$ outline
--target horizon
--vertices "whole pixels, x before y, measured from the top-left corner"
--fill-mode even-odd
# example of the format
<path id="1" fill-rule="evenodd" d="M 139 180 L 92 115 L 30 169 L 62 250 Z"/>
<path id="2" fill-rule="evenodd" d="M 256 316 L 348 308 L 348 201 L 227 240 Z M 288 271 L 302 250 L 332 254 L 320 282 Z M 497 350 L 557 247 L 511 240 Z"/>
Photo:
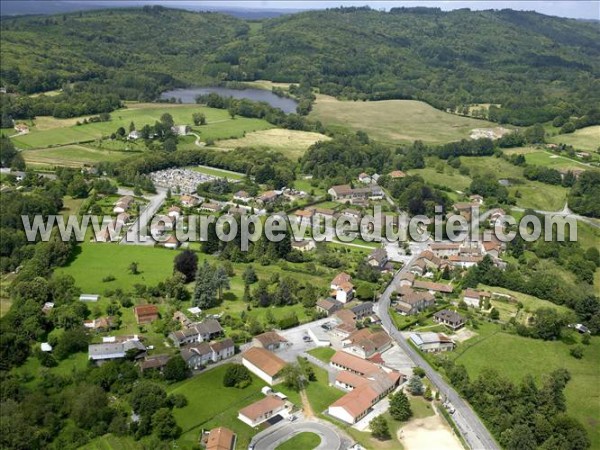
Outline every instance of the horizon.
<path id="1" fill-rule="evenodd" d="M 258 13 L 278 12 L 282 14 L 339 7 L 362 6 L 368 6 L 376 10 L 387 10 L 398 7 L 416 7 L 439 8 L 443 11 L 449 11 L 468 8 L 473 11 L 510 9 L 517 11 L 531 11 L 550 16 L 575 19 L 590 20 L 600 20 L 600 1 L 594 0 L 585 0 L 576 2 L 568 1 L 517 1 L 511 0 L 507 1 L 437 0 L 411 1 L 371 1 L 367 0 L 313 1 L 234 0 L 216 1 L 156 0 L 145 1 L 131 0 L 60 0 L 54 1 L 26 0 L 0 0 L 0 5 L 4 6 L 9 5 L 30 6 L 34 3 L 40 6 L 50 7 L 50 10 L 39 9 L 32 14 L 51 14 L 92 9 L 106 9 L 112 7 L 132 7 L 148 5 L 159 5 L 185 10 L 200 11 L 204 9 L 212 11 L 250 11 Z M 17 11 L 11 13 L 9 8 L 8 15 L 28 14 L 29 8 L 20 13 L 18 6 Z M 68 7 L 69 11 L 61 10 L 60 6 Z M 52 11 L 52 6 L 57 7 L 56 11 Z"/>

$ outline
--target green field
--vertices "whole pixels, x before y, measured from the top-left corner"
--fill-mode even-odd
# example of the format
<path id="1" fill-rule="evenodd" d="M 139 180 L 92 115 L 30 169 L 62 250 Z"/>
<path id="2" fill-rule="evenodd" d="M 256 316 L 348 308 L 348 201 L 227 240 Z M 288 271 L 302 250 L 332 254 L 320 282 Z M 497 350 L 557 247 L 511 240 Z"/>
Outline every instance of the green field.
<path id="1" fill-rule="evenodd" d="M 330 347 L 318 347 L 308 351 L 308 353 L 320 360 L 328 364 L 332 357 L 336 352 L 335 350 Z"/>
<path id="2" fill-rule="evenodd" d="M 586 164 L 564 156 L 554 154 L 548 151 L 538 149 L 530 147 L 522 147 L 510 149 L 505 151 L 506 154 L 523 154 L 525 157 L 526 163 L 532 165 L 544 166 L 558 170 L 565 169 L 584 169 L 588 167 Z"/>
<path id="3" fill-rule="evenodd" d="M 592 152 L 597 151 L 600 145 L 600 125 L 596 125 L 577 130 L 573 133 L 569 134 L 563 134 L 551 137 L 547 139 L 548 142 L 557 143 L 557 144 L 562 143 L 573 146 L 577 150 L 582 150 Z"/>
<path id="4" fill-rule="evenodd" d="M 133 439 L 133 437 L 127 436 L 119 437 L 121 436 L 115 436 L 111 434 L 108 434 L 103 436 L 96 438 L 80 448 L 84 450 L 142 450 L 146 448 L 142 442 L 138 442 Z"/>
<path id="5" fill-rule="evenodd" d="M 211 139 L 215 140 L 241 137 L 247 132 L 268 129 L 274 126 L 261 119 L 237 117 L 232 120 L 227 111 L 195 105 L 183 105 L 155 103 L 129 103 L 127 107 L 111 113 L 111 120 L 107 122 L 93 123 L 76 126 L 76 121 L 84 118 L 66 119 L 40 118 L 36 119 L 37 126 L 31 127 L 29 134 L 14 137 L 13 141 L 18 148 L 22 149 L 45 148 L 52 146 L 94 141 L 115 132 L 119 127 L 123 127 L 127 130 L 132 121 L 136 126 L 139 130 L 146 124 L 151 125 L 160 120 L 161 115 L 166 112 L 171 114 L 176 124 L 192 124 L 192 112 L 199 112 L 204 113 L 207 119 L 207 125 L 192 128 L 201 135 L 201 140 Z M 181 148 L 194 147 L 195 136 L 187 136 L 182 139 Z"/>
<path id="6" fill-rule="evenodd" d="M 393 100 L 362 102 L 341 101 L 329 96 L 319 95 L 314 105 L 309 117 L 320 121 L 327 126 L 365 131 L 373 138 L 382 142 L 395 143 L 402 142 L 406 143 L 418 140 L 433 144 L 455 141 L 469 137 L 472 129 L 479 128 L 495 128 L 499 125 L 487 121 L 464 117 L 440 111 L 423 102 L 410 100 Z"/>
<path id="7" fill-rule="evenodd" d="M 517 383 L 527 374 L 533 374 L 539 382 L 544 375 L 558 368 L 566 368 L 572 377 L 565 391 L 567 402 L 567 413 L 578 419 L 586 428 L 592 441 L 592 448 L 600 448 L 600 373 L 597 369 L 600 365 L 600 338 L 593 336 L 591 345 L 585 346 L 583 359 L 577 360 L 569 355 L 570 346 L 560 341 L 545 341 L 526 338 L 502 332 L 496 326 L 488 325 L 491 329 L 485 331 L 483 326 L 478 330 L 483 336 L 474 344 L 463 350 L 460 344 L 455 354 L 455 361 L 465 365 L 472 379 L 478 375 L 485 367 L 495 368 L 499 373 Z"/>
<path id="8" fill-rule="evenodd" d="M 242 173 L 234 172 L 206 166 L 194 166 L 188 168 L 197 172 L 218 177 L 224 177 L 233 180 L 241 180 L 246 176 Z"/>
<path id="9" fill-rule="evenodd" d="M 85 145 L 67 145 L 63 146 L 43 149 L 25 150 L 22 153 L 25 160 L 28 165 L 41 166 L 54 166 L 56 165 L 74 167 L 79 167 L 83 165 L 90 165 L 100 162 L 115 162 L 135 154 L 135 152 L 115 151 L 95 148 Z"/>
<path id="10" fill-rule="evenodd" d="M 286 441 L 282 444 L 278 446 L 276 450 L 310 450 L 315 448 L 319 446 L 321 442 L 321 438 L 317 435 L 313 433 L 307 432 L 302 432 L 297 434 L 290 439 Z"/>
<path id="11" fill-rule="evenodd" d="M 172 386 L 168 393 L 177 393 L 185 395 L 188 401 L 188 406 L 173 411 L 178 425 L 182 427 L 183 433 L 179 440 L 179 442 L 183 448 L 188 448 L 197 443 L 199 434 L 203 429 L 208 430 L 218 426 L 223 426 L 229 428 L 237 434 L 238 443 L 237 447 L 241 449 L 248 447 L 251 437 L 257 432 L 237 418 L 238 411 L 244 407 L 262 398 L 261 388 L 266 384 L 252 374 L 252 384 L 244 389 L 230 388 L 224 387 L 222 381 L 228 365 L 222 365 L 204 373 Z"/>

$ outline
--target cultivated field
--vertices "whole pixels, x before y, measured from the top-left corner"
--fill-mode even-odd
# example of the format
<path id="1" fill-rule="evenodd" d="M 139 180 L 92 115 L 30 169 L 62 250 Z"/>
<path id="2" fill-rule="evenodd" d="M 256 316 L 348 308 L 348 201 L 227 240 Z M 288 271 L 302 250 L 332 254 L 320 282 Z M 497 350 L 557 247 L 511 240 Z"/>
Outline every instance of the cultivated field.
<path id="1" fill-rule="evenodd" d="M 595 151 L 600 147 L 600 125 L 596 125 L 577 130 L 573 133 L 569 134 L 562 134 L 548 138 L 547 141 L 554 143 L 562 143 L 572 145 L 576 150 Z"/>
<path id="2" fill-rule="evenodd" d="M 233 149 L 239 147 L 266 147 L 282 153 L 289 158 L 294 160 L 303 155 L 310 146 L 319 141 L 331 140 L 329 137 L 318 133 L 274 128 L 274 129 L 265 130 L 248 133 L 242 138 L 219 141 L 215 146 L 221 149 Z"/>
<path id="3" fill-rule="evenodd" d="M 326 125 L 341 128 L 347 128 L 366 131 L 372 138 L 385 142 L 412 142 L 416 140 L 434 144 L 454 141 L 469 137 L 471 130 L 477 128 L 496 128 L 497 124 L 486 121 L 454 115 L 440 111 L 423 102 L 408 100 L 391 100 L 367 102 L 361 102 L 341 101 L 329 96 L 319 95 L 310 114 L 311 118 L 320 120 Z"/>
<path id="4" fill-rule="evenodd" d="M 24 150 L 22 154 L 27 164 L 37 166 L 56 166 L 79 167 L 85 165 L 89 165 L 100 162 L 115 162 L 136 154 L 136 152 L 118 151 L 105 150 L 82 145 L 67 145 L 63 146 L 43 149 L 28 150 Z"/>

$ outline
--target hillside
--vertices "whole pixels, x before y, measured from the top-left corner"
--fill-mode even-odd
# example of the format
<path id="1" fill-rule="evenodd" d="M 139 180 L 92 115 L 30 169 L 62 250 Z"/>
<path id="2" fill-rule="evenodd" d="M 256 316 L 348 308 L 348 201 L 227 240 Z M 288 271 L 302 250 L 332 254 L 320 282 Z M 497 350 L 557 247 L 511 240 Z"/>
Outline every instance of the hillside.
<path id="1" fill-rule="evenodd" d="M 197 13 L 154 7 L 139 9 L 106 10 L 47 17 L 6 18 L 2 20 L 1 83 L 10 90 L 27 93 L 54 89 L 69 81 L 83 81 L 95 91 L 104 90 L 119 94 L 122 99 L 151 99 L 160 90 L 171 86 L 231 80 L 267 79 L 283 82 L 306 80 L 326 94 L 353 99 L 420 99 L 440 109 L 475 103 L 494 103 L 502 106 L 490 112 L 492 120 L 522 125 L 550 120 L 559 115 L 579 115 L 600 101 L 600 34 L 595 24 L 546 16 L 532 12 L 459 10 L 450 12 L 423 8 L 399 9 L 383 12 L 362 8 L 347 8 L 300 13 L 252 23 L 215 13 Z"/>

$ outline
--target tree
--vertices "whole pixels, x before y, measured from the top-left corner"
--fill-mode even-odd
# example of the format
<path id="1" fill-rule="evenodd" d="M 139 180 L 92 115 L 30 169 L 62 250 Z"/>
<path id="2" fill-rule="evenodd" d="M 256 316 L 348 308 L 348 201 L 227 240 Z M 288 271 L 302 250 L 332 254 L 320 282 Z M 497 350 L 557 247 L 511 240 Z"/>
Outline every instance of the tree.
<path id="1" fill-rule="evenodd" d="M 577 359 L 579 359 L 583 358 L 584 350 L 584 349 L 581 345 L 577 345 L 570 349 L 570 355 Z"/>
<path id="2" fill-rule="evenodd" d="M 176 422 L 171 411 L 167 408 L 161 408 L 152 415 L 152 427 L 157 436 L 162 440 L 176 439 L 181 433 L 181 429 Z"/>
<path id="3" fill-rule="evenodd" d="M 418 366 L 413 369 L 413 375 L 418 376 L 422 378 L 426 376 L 426 373 L 424 369 Z"/>
<path id="4" fill-rule="evenodd" d="M 224 376 L 223 381 L 223 386 L 228 387 L 244 388 L 249 385 L 252 381 L 251 375 L 249 371 L 245 366 L 238 364 L 231 364 L 227 369 Z"/>
<path id="5" fill-rule="evenodd" d="M 128 129 L 130 133 L 136 130 L 136 128 L 134 123 L 132 120 L 129 125 L 129 129 Z"/>
<path id="6" fill-rule="evenodd" d="M 88 195 L 88 188 L 87 184 L 82 176 L 76 176 L 72 180 L 67 187 L 67 193 L 74 198 L 86 198 Z"/>
<path id="7" fill-rule="evenodd" d="M 196 284 L 192 301 L 194 305 L 203 309 L 207 309 L 216 306 L 216 288 L 214 280 L 214 269 L 205 259 L 203 265 L 199 266 L 196 276 Z"/>
<path id="8" fill-rule="evenodd" d="M 409 383 L 407 387 L 409 391 L 412 395 L 422 395 L 424 389 L 423 384 L 420 377 L 413 375 L 409 381 Z"/>
<path id="9" fill-rule="evenodd" d="M 254 269 L 252 265 L 248 265 L 250 266 L 247 266 L 242 276 L 245 285 L 250 285 L 254 283 L 258 280 L 258 278 Z"/>
<path id="10" fill-rule="evenodd" d="M 129 266 L 128 265 L 128 270 L 131 274 L 136 275 L 140 274 L 139 273 L 139 267 L 137 262 L 131 262 Z"/>
<path id="11" fill-rule="evenodd" d="M 186 282 L 190 282 L 194 279 L 198 269 L 198 258 L 195 252 L 187 249 L 177 255 L 174 259 L 174 271 L 178 272 L 184 275 Z"/>
<path id="12" fill-rule="evenodd" d="M 147 419 L 151 418 L 156 411 L 167 406 L 167 396 L 166 392 L 162 386 L 156 383 L 149 381 L 141 381 L 135 385 L 131 392 L 129 401 L 134 412 Z"/>
<path id="13" fill-rule="evenodd" d="M 230 284 L 228 276 L 224 266 L 220 266 L 215 269 L 214 275 L 214 285 L 218 293 L 218 297 L 219 301 L 222 300 L 223 294 L 223 289 L 230 289 Z"/>
<path id="14" fill-rule="evenodd" d="M 390 401 L 389 412 L 391 416 L 394 420 L 403 421 L 407 421 L 413 415 L 410 403 L 406 395 L 401 391 L 399 391 L 394 394 L 390 394 Z"/>
<path id="15" fill-rule="evenodd" d="M 431 390 L 429 386 L 427 387 L 426 387 L 425 391 L 423 395 L 424 399 L 430 401 L 433 399 L 433 395 Z"/>
<path id="16" fill-rule="evenodd" d="M 298 364 L 289 364 L 285 366 L 281 373 L 283 380 L 283 384 L 287 387 L 297 392 L 303 389 L 306 383 L 306 376 Z"/>
<path id="17" fill-rule="evenodd" d="M 391 435 L 390 434 L 389 426 L 383 415 L 379 415 L 372 419 L 369 423 L 369 428 L 370 426 L 372 436 L 379 440 L 385 440 L 390 439 Z"/>
<path id="18" fill-rule="evenodd" d="M 499 309 L 498 311 L 496 308 L 492 308 L 492 309 L 490 312 L 490 318 L 493 320 L 498 320 L 500 317 Z"/>
<path id="19" fill-rule="evenodd" d="M 180 355 L 176 355 L 168 360 L 165 366 L 163 373 L 166 380 L 171 381 L 181 381 L 187 378 L 189 371 L 187 364 Z"/>
<path id="20" fill-rule="evenodd" d="M 165 113 L 161 115 L 160 120 L 161 124 L 166 128 L 170 128 L 174 126 L 174 120 L 171 114 L 167 113 Z"/>
<path id="21" fill-rule="evenodd" d="M 197 126 L 206 124 L 206 116 L 202 113 L 201 113 L 196 112 L 192 114 L 193 123 Z"/>

